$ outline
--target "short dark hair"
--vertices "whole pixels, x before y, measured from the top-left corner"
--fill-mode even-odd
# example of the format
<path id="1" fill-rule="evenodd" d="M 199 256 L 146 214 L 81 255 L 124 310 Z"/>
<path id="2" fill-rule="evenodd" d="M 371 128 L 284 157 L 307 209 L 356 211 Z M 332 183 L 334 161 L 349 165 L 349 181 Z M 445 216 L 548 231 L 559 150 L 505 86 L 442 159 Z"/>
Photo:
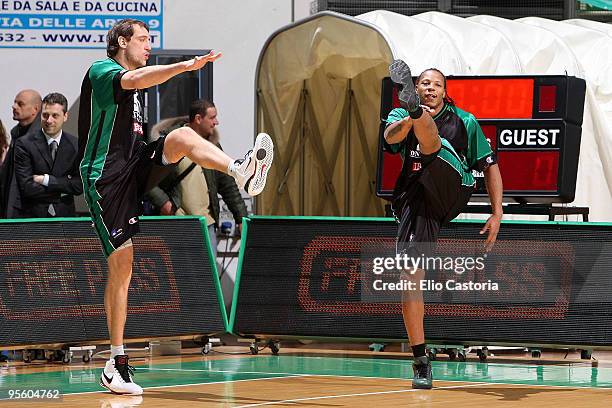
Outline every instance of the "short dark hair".
<path id="1" fill-rule="evenodd" d="M 189 121 L 192 122 L 197 114 L 204 116 L 206 115 L 209 108 L 213 108 L 216 106 L 213 102 L 203 99 L 199 99 L 192 102 L 190 106 L 189 113 Z"/>
<path id="2" fill-rule="evenodd" d="M 62 105 L 62 107 L 65 114 L 68 110 L 68 105 L 66 97 L 63 94 L 59 93 L 49 93 L 49 94 L 45 96 L 42 102 L 43 105 L 46 104 L 50 105 L 54 104 L 58 104 Z"/>
<path id="3" fill-rule="evenodd" d="M 119 37 L 124 37 L 129 42 L 134 32 L 133 25 L 139 25 L 149 31 L 149 26 L 143 21 L 127 18 L 129 19 L 123 19 L 115 23 L 112 28 L 108 31 L 107 38 L 107 56 L 111 58 L 115 57 L 119 50 L 120 49 L 118 41 Z"/>

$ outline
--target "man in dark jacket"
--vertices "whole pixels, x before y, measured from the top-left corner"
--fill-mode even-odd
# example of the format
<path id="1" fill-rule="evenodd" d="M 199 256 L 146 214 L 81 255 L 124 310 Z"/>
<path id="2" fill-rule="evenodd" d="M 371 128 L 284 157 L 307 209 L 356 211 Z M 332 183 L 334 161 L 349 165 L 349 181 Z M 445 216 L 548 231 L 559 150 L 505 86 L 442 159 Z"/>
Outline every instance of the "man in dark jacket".
<path id="1" fill-rule="evenodd" d="M 74 196 L 82 193 L 82 185 L 79 172 L 78 153 L 78 141 L 76 137 L 61 130 L 68 117 L 68 106 L 66 98 L 60 93 L 51 93 L 44 98 L 42 105 L 41 125 L 42 129 L 35 133 L 24 136 L 18 139 L 15 144 L 15 172 L 21 198 L 21 217 L 28 218 L 53 217 L 71 217 L 76 216 L 74 200 Z"/>
<path id="2" fill-rule="evenodd" d="M 246 205 L 233 178 L 221 172 L 210 169 L 204 169 L 191 162 L 188 158 L 184 158 L 173 171 L 148 193 L 148 197 L 155 206 L 159 208 L 162 215 L 201 215 L 206 217 L 213 249 L 216 253 L 216 229 L 218 225 L 220 212 L 219 193 L 227 205 L 235 220 L 237 233 L 241 231 L 242 217 L 247 216 Z M 189 126 L 202 137 L 220 147 L 216 128 L 218 124 L 216 107 L 212 102 L 205 100 L 196 100 L 191 104 L 188 118 L 178 119 L 168 124 L 166 129 L 159 129 L 161 136 L 181 126 Z"/>
<path id="3" fill-rule="evenodd" d="M 14 103 L 12 107 L 13 119 L 19 123 L 10 130 L 11 140 L 6 157 L 0 169 L 0 218 L 16 218 L 20 216 L 21 206 L 21 198 L 15 175 L 15 144 L 17 140 L 27 135 L 35 134 L 40 131 L 41 96 L 37 91 L 30 89 L 26 89 L 21 91 L 15 96 Z"/>

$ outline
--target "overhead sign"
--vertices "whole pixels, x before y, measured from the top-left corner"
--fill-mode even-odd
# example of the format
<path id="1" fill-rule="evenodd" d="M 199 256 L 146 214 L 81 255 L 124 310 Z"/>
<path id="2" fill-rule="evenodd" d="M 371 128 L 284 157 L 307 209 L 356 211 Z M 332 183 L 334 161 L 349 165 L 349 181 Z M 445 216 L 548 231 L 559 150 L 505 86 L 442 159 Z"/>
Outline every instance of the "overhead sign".
<path id="1" fill-rule="evenodd" d="M 140 19 L 149 25 L 152 48 L 163 48 L 163 0 L 130 1 L 124 0 L 102 0 L 98 1 L 72 0 L 61 1 L 37 0 L 0 0 L 0 47 L 7 48 L 106 48 L 106 36 L 109 29 L 118 21 L 125 18 Z"/>

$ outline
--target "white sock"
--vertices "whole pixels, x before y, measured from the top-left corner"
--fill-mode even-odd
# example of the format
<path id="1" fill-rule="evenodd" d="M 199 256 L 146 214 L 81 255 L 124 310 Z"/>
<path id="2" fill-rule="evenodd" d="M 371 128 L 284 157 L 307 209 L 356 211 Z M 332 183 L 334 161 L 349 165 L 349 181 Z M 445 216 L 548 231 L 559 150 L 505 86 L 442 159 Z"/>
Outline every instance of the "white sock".
<path id="1" fill-rule="evenodd" d="M 166 166 L 170 164 L 171 164 L 166 158 L 162 150 L 162 156 L 161 161 L 164 166 Z"/>
<path id="2" fill-rule="evenodd" d="M 124 345 L 116 346 L 111 345 L 111 359 L 118 355 L 123 355 L 125 354 L 124 349 Z"/>

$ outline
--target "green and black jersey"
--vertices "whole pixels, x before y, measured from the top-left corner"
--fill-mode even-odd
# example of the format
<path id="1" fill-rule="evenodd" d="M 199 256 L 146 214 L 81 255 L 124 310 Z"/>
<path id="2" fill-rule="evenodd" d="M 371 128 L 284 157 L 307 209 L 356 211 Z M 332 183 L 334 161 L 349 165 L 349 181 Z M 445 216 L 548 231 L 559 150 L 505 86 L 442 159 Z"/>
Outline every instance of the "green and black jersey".
<path id="1" fill-rule="evenodd" d="M 386 149 L 392 152 L 401 153 L 403 157 L 403 166 L 395 186 L 392 209 L 398 221 L 397 249 L 399 253 L 418 254 L 429 254 L 438 238 L 441 225 L 455 218 L 467 204 L 474 190 L 475 182 L 472 170 L 482 171 L 496 161 L 491 148 L 474 116 L 450 104 L 446 104 L 434 118 L 442 143 L 441 149 L 435 154 L 421 155 L 418 146 L 418 141 L 412 129 L 402 142 L 392 145 L 386 144 Z M 408 112 L 400 107 L 391 111 L 386 122 L 391 124 L 409 116 Z"/>
<path id="2" fill-rule="evenodd" d="M 142 117 L 140 95 L 137 90 L 125 90 L 121 88 L 121 77 L 127 71 L 113 59 L 109 58 L 104 60 L 96 61 L 89 69 L 82 83 L 78 129 L 79 135 L 79 151 L 81 159 L 80 169 L 86 196 L 94 193 L 96 183 L 105 184 L 113 181 L 133 155 L 137 143 L 143 139 Z"/>
<path id="3" fill-rule="evenodd" d="M 79 141 L 80 171 L 83 183 L 84 195 L 92 217 L 94 226 L 102 242 L 104 251 L 107 256 L 138 232 L 139 197 L 156 153 L 160 155 L 164 143 L 144 144 L 143 136 L 140 91 L 121 89 L 121 78 L 127 71 L 114 60 L 110 58 L 93 63 L 82 82 L 79 118 Z"/>
<path id="4" fill-rule="evenodd" d="M 482 171 L 497 161 L 475 117 L 470 113 L 462 110 L 451 104 L 445 104 L 442 110 L 433 118 L 442 141 L 442 148 L 438 154 L 439 158 L 450 164 L 455 171 L 460 175 L 462 186 L 475 186 L 475 181 L 471 170 Z M 404 161 L 401 178 L 397 182 L 407 183 L 422 171 L 421 156 L 418 147 L 418 141 L 412 129 L 402 142 L 395 144 L 386 144 L 386 149 L 394 153 L 401 153 Z M 387 124 L 391 124 L 409 116 L 408 112 L 402 108 L 395 108 L 388 115 Z"/>

